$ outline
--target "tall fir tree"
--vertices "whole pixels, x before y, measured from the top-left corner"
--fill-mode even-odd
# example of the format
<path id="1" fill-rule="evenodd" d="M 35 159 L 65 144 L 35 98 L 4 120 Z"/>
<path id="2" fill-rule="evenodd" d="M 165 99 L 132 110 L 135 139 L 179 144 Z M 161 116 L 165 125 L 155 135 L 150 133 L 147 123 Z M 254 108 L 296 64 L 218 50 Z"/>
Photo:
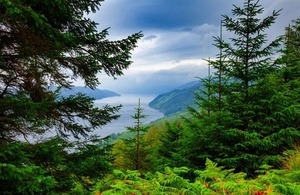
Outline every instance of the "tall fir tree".
<path id="1" fill-rule="evenodd" d="M 232 18 L 224 14 L 223 24 L 227 31 L 234 33 L 235 37 L 230 38 L 230 42 L 223 41 L 218 47 L 223 47 L 224 51 L 224 57 L 226 57 L 226 61 L 222 72 L 233 80 L 232 85 L 229 85 L 230 89 L 226 93 L 237 93 L 241 95 L 241 98 L 235 97 L 231 100 L 239 99 L 243 102 L 236 102 L 236 106 L 243 105 L 243 107 L 235 107 L 235 104 L 231 105 L 241 116 L 243 128 L 247 128 L 250 121 L 247 105 L 251 100 L 249 97 L 249 91 L 255 82 L 269 74 L 275 69 L 274 65 L 271 60 L 271 58 L 276 48 L 280 46 L 281 39 L 279 38 L 268 43 L 267 36 L 264 32 L 274 23 L 280 11 L 273 11 L 272 15 L 260 20 L 259 15 L 263 13 L 264 10 L 257 0 L 245 0 L 242 8 L 235 6 L 231 13 L 237 18 Z"/>
<path id="2" fill-rule="evenodd" d="M 190 150 L 189 158 L 192 164 L 199 166 L 203 165 L 205 158 L 209 158 L 220 164 L 230 168 L 234 168 L 238 171 L 244 171 L 250 175 L 255 175 L 255 171 L 263 164 L 268 164 L 276 167 L 280 166 L 281 153 L 285 150 L 292 148 L 296 141 L 300 139 L 299 128 L 294 125 L 299 112 L 297 104 L 288 95 L 284 95 L 278 88 L 278 84 L 274 75 L 280 68 L 274 63 L 272 58 L 276 48 L 280 46 L 281 37 L 268 43 L 267 36 L 264 32 L 272 25 L 279 14 L 279 11 L 275 11 L 268 17 L 261 19 L 261 15 L 264 10 L 257 0 L 245 0 L 242 7 L 234 6 L 232 13 L 234 18 L 224 15 L 223 25 L 227 31 L 231 32 L 235 36 L 227 42 L 221 37 L 215 38 L 215 45 L 223 52 L 217 56 L 217 60 L 209 62 L 216 70 L 216 78 L 222 75 L 221 87 L 217 82 L 213 82 L 206 88 L 214 90 L 210 99 L 210 103 L 200 94 L 196 96 L 196 100 L 199 110 L 191 110 L 192 117 L 187 123 L 189 132 L 192 136 L 186 137 L 186 148 Z M 288 113 L 286 108 L 290 109 L 294 108 L 297 110 L 289 113 L 289 119 L 284 118 Z M 221 100 L 217 99 L 220 94 L 220 86 L 222 90 Z M 221 101 L 221 109 L 219 109 L 217 101 Z M 210 109 L 210 113 L 208 116 L 206 110 Z"/>

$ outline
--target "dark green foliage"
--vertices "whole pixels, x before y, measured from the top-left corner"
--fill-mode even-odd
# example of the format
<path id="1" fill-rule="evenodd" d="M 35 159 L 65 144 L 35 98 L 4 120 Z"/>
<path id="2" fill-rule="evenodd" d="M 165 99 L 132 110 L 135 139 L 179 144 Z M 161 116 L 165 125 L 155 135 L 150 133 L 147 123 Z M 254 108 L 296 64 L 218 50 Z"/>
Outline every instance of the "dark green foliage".
<path id="1" fill-rule="evenodd" d="M 95 181 L 103 178 L 107 173 L 111 172 L 112 168 L 111 162 L 112 158 L 110 153 L 110 149 L 106 147 L 100 148 L 96 143 L 100 141 L 106 141 L 102 139 L 92 143 L 88 143 L 78 146 L 75 150 L 75 152 L 70 153 L 67 157 L 65 166 L 65 170 L 68 174 L 68 178 L 64 179 L 61 177 L 57 177 L 57 179 L 60 179 L 60 183 L 63 183 L 67 186 L 61 186 L 63 190 L 67 192 L 70 187 L 72 187 L 72 190 L 76 189 L 76 185 L 79 185 L 82 191 L 85 193 L 89 192 L 93 186 Z M 72 185 L 68 185 L 66 181 L 73 181 Z"/>
<path id="2" fill-rule="evenodd" d="M 121 106 L 112 107 L 107 105 L 101 108 L 94 107 L 94 99 L 79 93 L 68 97 L 59 97 L 59 89 L 64 88 L 70 88 L 75 80 L 82 79 L 87 87 L 95 89 L 100 82 L 97 75 L 104 72 L 109 76 L 115 77 L 123 74 L 123 70 L 128 68 L 131 63 L 130 59 L 131 51 L 136 45 L 138 40 L 142 35 L 138 33 L 129 36 L 122 40 L 111 41 L 107 39 L 108 29 L 98 32 L 96 23 L 85 16 L 90 13 L 98 10 L 102 0 L 89 1 L 85 0 L 57 0 L 53 1 L 35 0 L 2 0 L 0 4 L 0 157 L 0 179 L 1 193 L 12 194 L 55 194 L 77 192 L 86 193 L 95 179 L 99 179 L 110 170 L 109 158 L 104 149 L 94 145 L 90 140 L 83 145 L 79 143 L 70 144 L 63 139 L 71 135 L 76 138 L 88 138 L 92 131 L 118 117 L 117 112 Z M 42 134 L 47 134 L 50 130 L 56 132 L 59 137 L 50 138 L 44 141 L 30 140 L 32 144 L 16 142 L 22 136 L 26 139 Z M 56 86 L 57 90 L 51 91 L 51 86 Z"/>
<path id="3" fill-rule="evenodd" d="M 55 191 L 64 191 L 69 190 L 73 183 L 73 182 L 70 176 L 71 172 L 67 172 L 67 165 L 68 147 L 71 147 L 71 145 L 62 139 L 57 137 L 34 145 L 29 145 L 30 149 L 25 151 L 29 157 L 32 163 L 46 170 L 48 175 L 49 175 L 54 179 L 56 183 L 55 187 Z"/>
<path id="4" fill-rule="evenodd" d="M 228 31 L 234 33 L 236 37 L 230 38 L 230 42 L 220 41 L 222 42 L 216 44 L 218 48 L 224 49 L 223 57 L 226 58 L 223 63 L 223 74 L 229 76 L 233 81 L 231 88 L 230 93 L 236 92 L 240 94 L 245 104 L 247 104 L 249 100 L 248 96 L 249 90 L 256 81 L 271 73 L 275 68 L 271 61 L 271 57 L 276 48 L 278 48 L 280 44 L 280 40 L 279 38 L 267 44 L 267 35 L 263 33 L 274 23 L 280 11 L 273 11 L 272 15 L 266 17 L 260 20 L 259 15 L 263 13 L 264 9 L 259 5 L 259 1 L 249 0 L 245 0 L 242 8 L 235 6 L 232 11 L 233 15 L 237 17 L 236 19 L 224 15 L 223 25 Z M 244 121 L 246 126 L 248 124 Z"/>
<path id="5" fill-rule="evenodd" d="M 69 154 L 68 159 L 67 159 L 69 163 L 67 164 L 68 169 L 73 173 L 75 177 L 79 178 L 83 176 L 87 176 L 91 178 L 99 178 L 103 177 L 106 173 L 110 171 L 111 166 L 108 160 L 109 159 L 105 150 L 96 145 L 89 145 L 87 144 L 77 149 L 76 148 L 77 152 Z"/>
<path id="6" fill-rule="evenodd" d="M 51 175 L 47 174 L 47 170 L 43 167 L 36 164 L 31 161 L 33 155 L 27 151 L 31 149 L 29 145 L 20 142 L 16 142 L 8 145 L 1 145 L 1 149 L 0 154 L 1 158 L 0 167 L 0 173 L 1 177 L 0 179 L 1 187 L 0 194 L 27 194 L 44 193 L 48 193 L 52 191 L 57 183 Z"/>
<path id="7" fill-rule="evenodd" d="M 94 106 L 93 99 L 82 94 L 78 94 L 74 96 L 70 96 L 66 98 L 60 98 L 55 105 L 56 109 L 50 114 L 49 120 L 51 120 L 52 124 L 55 128 L 60 130 L 59 133 L 63 136 L 67 136 L 66 132 L 71 132 L 76 139 L 80 135 L 87 136 L 87 133 L 92 131 L 93 129 L 106 124 L 112 120 L 119 117 L 115 113 L 119 110 L 120 106 L 115 107 L 111 107 L 107 105 L 100 109 Z M 85 122 L 79 124 L 78 120 L 79 118 Z"/>
<path id="8" fill-rule="evenodd" d="M 84 187 L 81 187 L 87 191 L 91 188 L 93 181 L 103 178 L 106 173 L 110 171 L 111 166 L 108 160 L 109 158 L 105 150 L 95 145 L 89 144 L 85 144 L 79 147 L 78 146 L 74 148 L 73 144 L 68 143 L 62 139 L 57 137 L 34 145 L 18 142 L 1 145 L 0 156 L 0 177 L 1 188 L 0 193 L 15 194 L 38 194 L 45 193 L 47 194 L 69 192 L 79 183 Z"/>
<path id="9" fill-rule="evenodd" d="M 205 88 L 199 89 L 199 93 L 195 93 L 195 106 L 189 108 L 189 115 L 183 119 L 168 123 L 150 132 L 142 123 L 143 111 L 139 104 L 133 117 L 137 125 L 127 128 L 133 136 L 115 143 L 113 151 L 115 163 L 121 169 L 134 169 L 135 171 L 111 171 L 111 163 L 112 155 L 106 146 L 107 140 L 92 140 L 70 143 L 62 138 L 71 134 L 77 138 L 86 137 L 94 128 L 105 124 L 116 118 L 119 107 L 94 108 L 92 99 L 81 94 L 64 97 L 59 97 L 59 90 L 51 91 L 47 86 L 71 87 L 71 79 L 83 78 L 88 87 L 95 88 L 99 82 L 96 76 L 100 71 L 114 77 L 120 75 L 129 64 L 130 50 L 134 48 L 137 40 L 141 35 L 135 34 L 121 41 L 110 41 L 106 40 L 107 30 L 97 33 L 95 22 L 83 17 L 87 13 L 96 11 L 101 1 L 61 1 L 35 1 L 5 0 L 0 2 L 0 70 L 0 194 L 89 194 L 93 188 L 96 194 L 294 194 L 300 193 L 299 151 L 293 147 L 300 141 L 299 57 L 299 20 L 294 21 L 287 29 L 282 56 L 274 63 L 271 58 L 274 50 L 279 46 L 279 39 L 269 43 L 264 32 L 275 20 L 279 13 L 275 11 L 270 16 L 260 20 L 263 8 L 259 5 L 259 1 L 245 0 L 242 9 L 234 5 L 233 18 L 225 16 L 222 23 L 226 29 L 234 33 L 234 37 L 227 42 L 221 36 L 215 38 L 215 46 L 221 50 L 216 60 L 208 60 L 210 66 L 218 70 L 201 81 Z M 32 144 L 13 141 L 19 133 L 25 136 L 47 132 L 51 128 L 55 128 L 60 136 Z M 284 165 L 285 169 L 277 170 L 272 168 L 278 168 Z M 146 174 L 147 169 L 156 171 Z M 80 118 L 85 123 L 77 123 Z M 255 179 L 246 178 L 255 175 Z"/>
<path id="10" fill-rule="evenodd" d="M 238 18 L 231 18 L 225 15 L 224 14 L 223 26 L 229 31 L 234 33 L 235 37 L 231 38 L 231 43 L 222 42 L 220 45 L 224 50 L 223 55 L 228 58 L 229 64 L 224 66 L 224 73 L 232 77 L 241 81 L 243 85 L 243 89 L 246 91 L 253 81 L 257 80 L 267 74 L 272 70 L 272 64 L 270 64 L 270 58 L 273 53 L 274 49 L 278 47 L 280 39 L 273 41 L 266 45 L 267 41 L 265 31 L 274 23 L 280 11 L 273 11 L 272 15 L 268 16 L 262 20 L 258 16 L 263 13 L 264 9 L 259 5 L 259 1 L 249 0 L 245 0 L 242 8 L 235 6 L 231 13 Z"/>
<path id="11" fill-rule="evenodd" d="M 128 130 L 135 133 L 134 139 L 133 139 L 129 141 L 133 143 L 133 146 L 134 152 L 131 153 L 133 154 L 132 158 L 135 169 L 135 170 L 139 170 L 143 168 L 145 169 L 146 168 L 145 161 L 146 157 L 145 144 L 142 139 L 142 134 L 146 132 L 147 130 L 148 129 L 142 126 L 142 120 L 147 116 L 142 113 L 144 111 L 143 110 L 140 105 L 140 100 L 139 98 L 138 107 L 136 108 L 136 112 L 132 117 L 135 121 L 136 125 L 133 127 L 128 127 Z M 125 141 L 125 142 L 126 143 L 128 140 Z"/>
<path id="12" fill-rule="evenodd" d="M 0 181 L 1 187 L 0 194 L 37 194 L 48 193 L 52 191 L 56 183 L 53 177 L 46 175 L 46 171 L 40 167 L 32 165 L 22 166 L 21 167 L 10 164 L 4 164 L 0 163 L 0 170 L 1 176 Z"/>
<path id="13" fill-rule="evenodd" d="M 277 62 L 278 64 L 284 66 L 282 74 L 283 78 L 286 83 L 290 83 L 291 87 L 295 88 L 293 87 L 300 88 L 299 87 L 300 61 L 299 57 L 300 51 L 299 52 L 300 44 L 300 19 L 298 19 L 294 21 L 293 20 L 291 25 L 290 25 L 286 28 L 286 32 L 284 37 L 285 39 L 285 46 L 283 50 L 282 51 L 283 55 L 279 58 Z"/>
<path id="14" fill-rule="evenodd" d="M 287 67 L 276 66 L 271 60 L 272 52 L 279 46 L 280 38 L 268 43 L 264 31 L 270 27 L 280 12 L 274 11 L 271 16 L 261 19 L 259 17 L 263 10 L 258 1 L 246 0 L 242 8 L 235 6 L 232 12 L 236 17 L 232 18 L 225 16 L 222 25 L 236 35 L 227 42 L 220 37 L 215 38 L 215 44 L 221 51 L 216 60 L 207 60 L 217 71 L 214 76 L 210 76 L 202 81 L 206 88 L 195 95 L 197 108 L 189 108 L 190 117 L 186 117 L 187 126 L 182 129 L 184 135 L 181 148 L 186 151 L 185 156 L 191 164 L 197 167 L 203 167 L 205 160 L 209 158 L 228 168 L 233 168 L 237 171 L 244 171 L 250 176 L 255 175 L 255 171 L 262 165 L 267 164 L 277 168 L 281 166 L 281 153 L 290 148 L 300 139 L 299 124 L 299 86 L 293 85 L 293 92 L 288 86 L 292 83 L 297 83 L 298 77 L 294 75 L 287 84 L 280 77 L 280 72 Z M 297 63 L 288 65 L 292 68 L 298 67 Z"/>
<path id="15" fill-rule="evenodd" d="M 182 148 L 183 143 L 181 143 L 183 139 L 182 123 L 179 121 L 175 121 L 177 122 L 166 122 L 166 129 L 164 134 L 162 131 L 160 138 L 161 144 L 157 151 L 158 153 L 158 164 L 162 169 L 165 167 L 171 167 L 186 166 L 188 165 L 188 161 L 186 161 L 184 157 L 184 153 L 185 151 L 183 147 Z"/>
<path id="16" fill-rule="evenodd" d="M 130 52 L 136 45 L 137 41 L 142 35 L 137 33 L 118 41 L 107 41 L 108 29 L 97 32 L 97 24 L 90 19 L 85 17 L 86 13 L 94 12 L 98 9 L 102 0 L 91 1 L 81 0 L 63 1 L 65 0 L 51 1 L 37 0 L 31 1 L 5 0 L 0 2 L 0 44 L 0 84 L 0 115 L 1 139 L 9 140 L 15 138 L 16 134 L 21 134 L 25 136 L 31 133 L 42 133 L 54 125 L 62 135 L 70 134 L 79 135 L 84 135 L 95 127 L 103 125 L 115 118 L 114 113 L 118 108 L 105 107 L 94 109 L 90 111 L 92 100 L 81 95 L 60 101 L 56 100 L 56 94 L 48 90 L 49 85 L 69 88 L 73 80 L 82 79 L 88 87 L 95 88 L 100 82 L 96 74 L 103 72 L 110 76 L 115 77 L 122 74 L 122 71 L 130 65 Z M 77 126 L 74 122 L 74 117 L 81 118 L 84 114 L 89 126 Z M 77 102 L 88 109 L 82 112 L 75 106 Z M 64 112 L 59 111 L 63 108 Z"/>

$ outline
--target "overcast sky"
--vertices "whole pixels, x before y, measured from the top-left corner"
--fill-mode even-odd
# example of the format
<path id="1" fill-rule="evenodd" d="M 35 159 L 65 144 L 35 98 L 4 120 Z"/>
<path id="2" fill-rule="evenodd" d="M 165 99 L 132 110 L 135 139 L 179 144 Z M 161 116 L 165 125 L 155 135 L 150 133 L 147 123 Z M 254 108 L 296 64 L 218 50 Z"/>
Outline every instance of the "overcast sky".
<path id="1" fill-rule="evenodd" d="M 97 13 L 90 16 L 93 20 L 99 23 L 99 30 L 110 27 L 109 31 L 111 40 L 124 38 L 133 33 L 141 31 L 145 36 L 139 41 L 138 46 L 134 51 L 131 59 L 133 62 L 129 69 L 124 71 L 124 75 L 115 80 L 104 75 L 99 75 L 101 84 L 98 88 L 111 90 L 121 93 L 140 93 L 159 94 L 196 79 L 195 77 L 204 77 L 207 73 L 207 64 L 204 59 L 212 58 L 219 52 L 213 45 L 213 40 L 212 36 L 218 36 L 219 32 L 219 26 L 222 19 L 222 15 L 227 15 L 231 16 L 231 10 L 234 4 L 241 7 L 244 1 L 240 0 L 105 0 Z M 263 17 L 271 14 L 273 10 L 283 9 L 276 22 L 268 32 L 268 39 L 271 40 L 284 33 L 284 29 L 291 21 L 300 17 L 300 0 L 261 0 L 260 3 L 265 9 Z"/>

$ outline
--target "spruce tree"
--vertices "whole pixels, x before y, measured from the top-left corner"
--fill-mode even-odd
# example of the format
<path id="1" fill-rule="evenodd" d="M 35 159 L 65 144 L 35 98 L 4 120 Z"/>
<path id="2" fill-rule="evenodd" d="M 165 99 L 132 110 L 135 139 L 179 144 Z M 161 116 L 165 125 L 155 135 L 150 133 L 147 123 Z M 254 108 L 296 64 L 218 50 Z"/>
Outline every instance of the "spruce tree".
<path id="1" fill-rule="evenodd" d="M 262 19 L 260 17 L 264 10 L 258 1 L 250 0 L 245 0 L 242 8 L 234 5 L 232 12 L 234 17 L 224 16 L 223 25 L 227 31 L 230 31 L 235 36 L 227 41 L 221 37 L 215 38 L 215 45 L 222 51 L 215 61 L 210 61 L 210 63 L 216 70 L 216 79 L 222 74 L 222 79 L 221 86 L 216 82 L 210 82 L 210 85 L 205 87 L 214 90 L 210 99 L 210 104 L 200 93 L 196 98 L 198 110 L 191 110 L 192 117 L 187 123 L 188 127 L 187 131 L 194 136 L 187 137 L 185 143 L 189 143 L 185 146 L 190 150 L 189 161 L 196 166 L 203 166 L 205 158 L 209 158 L 221 165 L 248 173 L 251 177 L 261 165 L 266 164 L 276 167 L 280 166 L 281 155 L 284 150 L 291 149 L 299 138 L 299 128 L 293 124 L 299 124 L 298 117 L 299 116 L 298 101 L 293 100 L 287 93 L 283 93 L 275 75 L 279 68 L 274 62 L 272 58 L 276 48 L 280 46 L 281 37 L 271 41 L 267 41 L 267 36 L 264 32 L 272 25 L 279 14 L 279 11 L 273 11 L 271 15 Z M 293 99 L 299 99 L 299 95 L 294 94 Z M 218 99 L 220 92 L 220 86 L 222 90 L 221 99 Z M 218 101 L 221 101 L 221 107 L 218 107 Z M 206 111 L 209 109 L 211 110 L 209 116 Z M 221 72 L 219 71 L 222 64 Z"/>
<path id="2" fill-rule="evenodd" d="M 234 18 L 224 15 L 223 24 L 227 31 L 234 33 L 235 37 L 230 38 L 230 42 L 223 41 L 223 43 L 219 45 L 224 48 L 224 57 L 226 57 L 226 61 L 223 70 L 224 74 L 229 76 L 233 80 L 233 84 L 229 86 L 230 88 L 229 93 L 238 93 L 242 96 L 239 99 L 243 102 L 236 102 L 237 106 L 243 104 L 243 107 L 237 108 L 233 104 L 233 109 L 237 109 L 241 115 L 241 117 L 244 128 L 247 128 L 250 119 L 247 112 L 247 104 L 251 101 L 249 97 L 249 91 L 256 81 L 274 71 L 274 66 L 271 60 L 274 50 L 280 46 L 280 38 L 270 42 L 267 41 L 267 36 L 264 32 L 274 23 L 280 11 L 275 11 L 269 16 L 261 20 L 259 16 L 264 10 L 257 0 L 245 0 L 242 8 L 235 6 L 231 13 L 236 17 Z"/>

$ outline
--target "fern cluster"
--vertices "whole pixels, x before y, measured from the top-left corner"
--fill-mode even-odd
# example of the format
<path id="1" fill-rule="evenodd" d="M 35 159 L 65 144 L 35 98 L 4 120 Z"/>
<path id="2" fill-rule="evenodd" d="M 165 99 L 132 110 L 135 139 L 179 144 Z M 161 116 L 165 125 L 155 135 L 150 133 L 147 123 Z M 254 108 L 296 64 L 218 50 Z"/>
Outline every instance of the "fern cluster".
<path id="1" fill-rule="evenodd" d="M 261 173 L 256 179 L 246 179 L 246 173 L 241 172 L 235 173 L 231 170 L 227 170 L 222 167 L 217 166 L 217 164 L 207 158 L 205 169 L 203 170 L 194 170 L 193 173 L 197 176 L 192 180 L 186 179 L 183 175 L 193 170 L 186 167 L 172 168 L 166 167 L 164 171 L 162 172 L 149 173 L 144 175 L 136 171 L 121 171 L 115 170 L 112 175 L 108 176 L 105 180 L 97 183 L 94 193 L 106 195 L 117 194 L 155 195 L 172 194 L 176 195 L 181 194 L 191 195 L 208 194 L 208 195 L 215 194 L 266 194 L 270 195 L 291 194 L 300 194 L 300 171 L 298 170 L 291 171 L 287 170 L 273 170 L 268 167 L 261 167 Z"/>

